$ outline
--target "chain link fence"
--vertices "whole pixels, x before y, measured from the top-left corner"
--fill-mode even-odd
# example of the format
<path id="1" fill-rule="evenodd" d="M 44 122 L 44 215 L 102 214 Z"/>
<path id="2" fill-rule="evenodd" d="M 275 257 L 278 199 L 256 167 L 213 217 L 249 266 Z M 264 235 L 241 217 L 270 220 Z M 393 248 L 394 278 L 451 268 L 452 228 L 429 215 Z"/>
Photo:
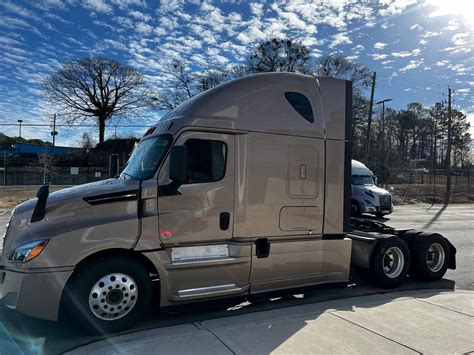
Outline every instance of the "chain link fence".
<path id="1" fill-rule="evenodd" d="M 447 173 L 446 169 L 440 169 L 432 170 L 425 168 L 419 168 L 417 169 L 402 169 L 395 171 L 391 171 L 390 175 L 382 185 L 392 190 L 394 194 L 400 201 L 405 203 L 414 202 L 440 203 L 444 202 L 447 184 Z M 474 168 L 451 168 L 451 181 L 450 202 L 463 203 L 474 202 L 474 188 L 473 184 L 474 172 Z"/>

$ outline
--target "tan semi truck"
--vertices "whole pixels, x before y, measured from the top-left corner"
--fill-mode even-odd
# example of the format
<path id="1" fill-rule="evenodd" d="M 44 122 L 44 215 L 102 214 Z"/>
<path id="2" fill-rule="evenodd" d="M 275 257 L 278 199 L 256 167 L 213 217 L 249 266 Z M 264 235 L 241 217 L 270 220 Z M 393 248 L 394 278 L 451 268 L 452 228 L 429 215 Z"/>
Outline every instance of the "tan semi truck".
<path id="1" fill-rule="evenodd" d="M 439 234 L 395 230 L 382 224 L 359 219 L 351 220 L 351 136 L 352 84 L 347 81 L 286 73 L 271 73 L 251 76 L 228 82 L 190 99 L 169 113 L 145 134 L 118 178 L 69 188 L 49 194 L 48 185 L 40 188 L 36 197 L 19 205 L 14 209 L 6 231 L 0 265 L 0 299 L 8 307 L 38 318 L 55 320 L 66 313 L 101 331 L 115 331 L 128 327 L 155 303 L 162 307 L 223 297 L 242 296 L 324 283 L 348 282 L 351 267 L 368 269 L 372 280 L 385 287 L 397 287 L 410 273 L 428 281 L 441 278 L 448 267 L 455 268 L 455 248 Z"/>

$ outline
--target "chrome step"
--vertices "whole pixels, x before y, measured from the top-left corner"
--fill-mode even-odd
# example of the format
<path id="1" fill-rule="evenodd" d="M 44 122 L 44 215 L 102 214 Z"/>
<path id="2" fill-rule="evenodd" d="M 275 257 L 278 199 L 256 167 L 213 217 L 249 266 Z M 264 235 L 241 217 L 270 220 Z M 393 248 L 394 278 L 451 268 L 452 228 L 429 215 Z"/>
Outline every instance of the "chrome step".
<path id="1" fill-rule="evenodd" d="M 225 285 L 221 285 L 208 287 L 179 290 L 175 295 L 170 295 L 170 299 L 175 301 L 203 297 L 225 295 L 235 293 L 239 293 L 244 291 L 248 289 L 248 286 L 240 287 L 234 284 L 227 284 Z"/>
<path id="2" fill-rule="evenodd" d="M 173 261 L 173 265 L 196 264 L 197 263 L 215 262 L 222 261 L 230 261 L 235 260 L 234 258 L 226 256 L 218 256 L 214 257 L 205 257 L 185 258 Z"/>

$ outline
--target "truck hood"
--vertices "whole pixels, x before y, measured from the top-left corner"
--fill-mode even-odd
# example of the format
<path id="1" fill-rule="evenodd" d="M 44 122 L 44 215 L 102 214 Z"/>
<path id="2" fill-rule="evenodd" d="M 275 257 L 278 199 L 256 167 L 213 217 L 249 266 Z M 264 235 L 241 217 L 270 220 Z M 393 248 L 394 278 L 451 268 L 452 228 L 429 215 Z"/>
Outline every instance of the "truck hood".
<path id="1" fill-rule="evenodd" d="M 136 219 L 137 213 L 140 182 L 135 180 L 110 179 L 102 181 L 80 185 L 50 193 L 46 205 L 46 212 L 43 220 L 31 223 L 31 217 L 38 199 L 34 198 L 24 202 L 15 208 L 4 240 L 2 261 L 5 262 L 4 257 L 16 247 L 30 241 L 42 239 L 50 239 L 62 234 L 77 230 L 82 230 L 117 220 Z"/>
<path id="2" fill-rule="evenodd" d="M 361 189 L 367 191 L 369 191 L 377 195 L 386 195 L 391 193 L 386 190 L 381 188 L 374 185 L 370 185 L 372 186 L 357 186 Z"/>
<path id="3" fill-rule="evenodd" d="M 99 181 L 62 189 L 58 191 L 50 193 L 47 202 L 46 208 L 47 212 L 50 211 L 58 206 L 66 203 L 77 202 L 81 205 L 80 201 L 85 202 L 85 199 L 101 195 L 111 194 L 129 190 L 138 189 L 139 185 L 139 181 L 118 179 L 106 179 L 108 180 Z M 15 213 L 23 213 L 28 211 L 32 212 L 38 199 L 36 197 L 19 204 L 15 209 Z"/>

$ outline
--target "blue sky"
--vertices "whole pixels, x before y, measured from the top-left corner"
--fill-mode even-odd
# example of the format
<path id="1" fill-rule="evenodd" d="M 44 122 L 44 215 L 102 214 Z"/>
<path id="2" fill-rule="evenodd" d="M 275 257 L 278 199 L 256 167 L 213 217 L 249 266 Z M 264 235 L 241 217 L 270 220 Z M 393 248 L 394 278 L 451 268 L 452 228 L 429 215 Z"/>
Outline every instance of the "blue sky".
<path id="1" fill-rule="evenodd" d="M 283 37 L 300 40 L 310 48 L 314 60 L 322 54 L 337 52 L 365 65 L 377 73 L 376 99 L 393 98 L 392 106 L 398 109 L 415 100 L 429 106 L 437 101 L 446 100 L 448 84 L 454 91 L 454 105 L 466 113 L 474 127 L 474 0 L 406 0 L 354 1 L 350 0 L 312 1 L 293 0 L 264 2 L 230 1 L 211 2 L 170 0 L 160 2 L 152 0 L 42 0 L 18 1 L 0 0 L 0 123 L 16 123 L 19 118 L 26 124 L 49 123 L 55 110 L 46 104 L 42 97 L 41 82 L 70 58 L 100 55 L 131 65 L 144 74 L 155 88 L 166 87 L 168 78 L 161 69 L 172 58 L 186 58 L 197 71 L 213 63 L 224 66 L 244 61 L 246 55 L 258 42 L 271 37 Z M 84 129 L 60 127 L 57 144 L 77 144 Z M 23 127 L 22 137 L 50 139 L 48 127 Z M 137 124 L 150 125 L 159 118 L 159 113 L 147 113 L 140 122 L 121 120 L 119 124 Z M 130 133 L 142 134 L 146 128 L 119 128 L 117 134 L 122 135 Z M 10 135 L 18 135 L 18 126 L 0 126 L 0 131 Z M 106 136 L 112 136 L 116 129 L 109 127 Z M 97 136 L 97 128 L 85 129 Z"/>

